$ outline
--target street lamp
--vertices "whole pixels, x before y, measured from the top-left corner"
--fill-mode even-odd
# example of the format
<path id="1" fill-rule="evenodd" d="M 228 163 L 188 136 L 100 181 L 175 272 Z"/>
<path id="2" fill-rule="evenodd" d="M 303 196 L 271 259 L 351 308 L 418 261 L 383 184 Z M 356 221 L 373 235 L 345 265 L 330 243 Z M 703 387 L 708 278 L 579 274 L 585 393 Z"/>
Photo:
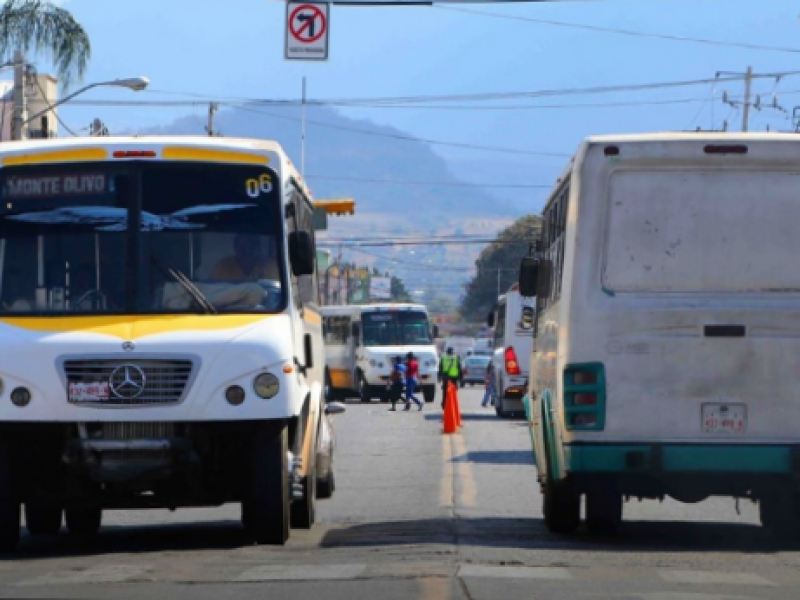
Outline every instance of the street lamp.
<path id="1" fill-rule="evenodd" d="M 58 106 L 95 87 L 121 87 L 136 91 L 142 91 L 148 86 L 150 81 L 147 77 L 133 77 L 103 82 L 99 82 L 88 85 L 59 100 L 45 109 L 28 118 L 19 126 L 21 131 L 23 126 L 51 111 Z"/>

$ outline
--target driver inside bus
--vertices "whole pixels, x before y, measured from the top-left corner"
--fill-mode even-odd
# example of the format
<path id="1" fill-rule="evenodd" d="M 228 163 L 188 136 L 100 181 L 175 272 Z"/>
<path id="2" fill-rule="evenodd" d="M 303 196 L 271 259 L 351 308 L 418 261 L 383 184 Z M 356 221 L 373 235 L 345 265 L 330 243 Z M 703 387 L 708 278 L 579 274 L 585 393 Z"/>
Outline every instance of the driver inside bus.
<path id="1" fill-rule="evenodd" d="M 272 252 L 265 251 L 261 243 L 260 236 L 253 234 L 237 234 L 234 238 L 234 255 L 220 260 L 216 265 L 213 272 L 214 280 L 233 281 L 255 281 L 263 279 L 279 280 L 280 276 L 276 258 Z"/>

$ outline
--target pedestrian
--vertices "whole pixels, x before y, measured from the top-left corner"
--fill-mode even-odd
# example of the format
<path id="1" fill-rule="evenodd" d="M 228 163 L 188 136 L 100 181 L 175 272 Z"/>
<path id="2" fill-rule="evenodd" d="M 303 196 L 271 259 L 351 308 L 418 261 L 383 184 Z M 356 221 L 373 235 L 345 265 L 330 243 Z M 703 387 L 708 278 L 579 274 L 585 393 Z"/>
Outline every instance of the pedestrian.
<path id="1" fill-rule="evenodd" d="M 457 387 L 461 378 L 461 365 L 459 357 L 455 355 L 452 347 L 448 347 L 444 356 L 440 359 L 439 368 L 439 379 L 442 384 L 442 408 L 445 409 L 445 402 L 447 397 L 448 383 L 451 383 Z"/>
<path id="2" fill-rule="evenodd" d="M 412 401 L 418 405 L 418 410 L 422 411 L 423 405 L 422 401 L 415 396 L 414 393 L 419 387 L 419 364 L 414 355 L 413 352 L 409 352 L 406 357 L 406 406 L 405 410 L 410 410 L 410 401 Z"/>
<path id="3" fill-rule="evenodd" d="M 402 397 L 405 385 L 405 381 L 406 367 L 403 365 L 401 357 L 398 356 L 393 358 L 393 362 L 392 369 L 387 387 L 389 392 L 391 407 L 389 411 L 396 411 L 396 404 Z M 409 405 L 408 399 L 406 400 L 407 408 Z"/>
<path id="4" fill-rule="evenodd" d="M 490 362 L 487 366 L 485 373 L 484 381 L 485 389 L 485 394 L 481 404 L 482 407 L 486 407 L 490 403 L 492 402 L 492 398 L 494 386 L 493 375 L 493 364 Z"/>

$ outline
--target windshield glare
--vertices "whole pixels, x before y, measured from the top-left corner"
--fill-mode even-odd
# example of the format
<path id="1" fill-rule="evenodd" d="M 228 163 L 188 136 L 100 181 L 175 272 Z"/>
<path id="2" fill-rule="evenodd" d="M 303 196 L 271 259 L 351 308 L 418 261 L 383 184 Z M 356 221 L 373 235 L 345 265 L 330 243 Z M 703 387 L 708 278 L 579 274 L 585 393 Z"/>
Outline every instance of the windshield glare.
<path id="1" fill-rule="evenodd" d="M 382 346 L 428 344 L 432 343 L 427 316 L 424 312 L 416 311 L 377 311 L 364 313 L 362 317 L 363 327 L 363 338 L 365 346 Z"/>
<path id="2" fill-rule="evenodd" d="M 3 202 L 0 211 L 0 312 L 7 314 L 99 314 L 213 312 L 273 312 L 284 306 L 283 279 L 280 257 L 280 202 L 276 175 L 263 167 L 203 165 L 145 165 L 130 163 L 122 165 L 81 165 L 68 167 L 25 167 L 5 169 L 0 184 Z"/>

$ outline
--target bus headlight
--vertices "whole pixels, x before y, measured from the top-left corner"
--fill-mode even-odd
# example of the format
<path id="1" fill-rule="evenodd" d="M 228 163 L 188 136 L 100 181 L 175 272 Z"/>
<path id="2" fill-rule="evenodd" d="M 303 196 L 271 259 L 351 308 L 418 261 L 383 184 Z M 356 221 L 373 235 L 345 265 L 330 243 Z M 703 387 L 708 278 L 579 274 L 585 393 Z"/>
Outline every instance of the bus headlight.
<path id="1" fill-rule="evenodd" d="M 260 397 L 264 399 L 271 399 L 279 392 L 279 381 L 277 377 L 270 373 L 262 373 L 255 377 L 253 385 L 255 393 Z"/>

